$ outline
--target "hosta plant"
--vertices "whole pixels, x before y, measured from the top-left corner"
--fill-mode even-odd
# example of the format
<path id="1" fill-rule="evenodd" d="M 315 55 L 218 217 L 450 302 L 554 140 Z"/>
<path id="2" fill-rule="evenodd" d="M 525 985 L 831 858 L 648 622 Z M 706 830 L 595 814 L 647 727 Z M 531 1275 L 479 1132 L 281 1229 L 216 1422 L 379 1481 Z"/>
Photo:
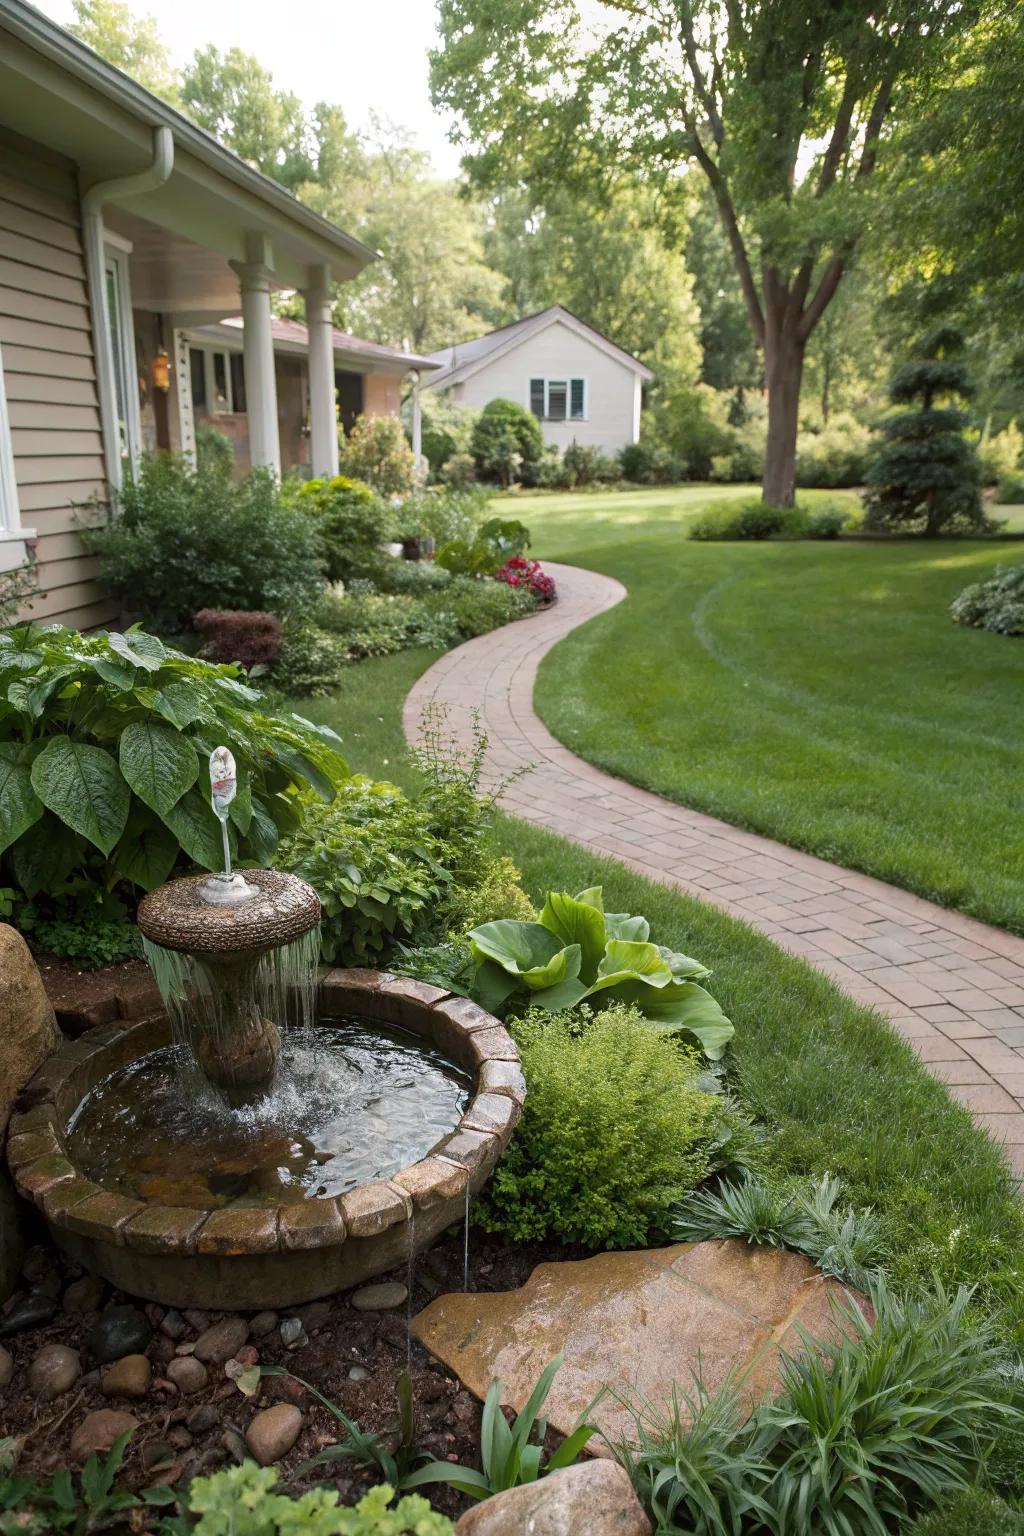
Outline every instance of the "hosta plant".
<path id="1" fill-rule="evenodd" d="M 701 962 L 651 942 L 649 924 L 642 916 L 604 912 L 602 888 L 595 886 L 576 895 L 550 892 L 537 922 L 501 920 L 480 925 L 468 934 L 476 964 L 471 996 L 489 1011 L 506 1013 L 525 1006 L 555 1013 L 585 1002 L 595 1010 L 619 1003 L 635 1005 L 652 1024 L 666 1030 L 693 1034 L 711 1060 L 720 1058 L 735 1029 L 711 994 L 698 982 L 711 974 Z"/>
<path id="2" fill-rule="evenodd" d="M 335 733 L 293 715 L 281 718 L 264 713 L 258 693 L 244 684 L 236 666 L 213 664 L 172 651 L 153 635 L 137 631 L 84 636 L 67 628 L 26 625 L 0 633 L 0 879 L 28 899 L 71 891 L 108 897 L 119 887 L 149 889 L 165 880 L 177 866 L 223 867 L 222 831 L 210 807 L 208 757 L 215 745 L 231 749 L 238 765 L 238 793 L 230 812 L 229 837 L 236 860 L 268 863 L 282 832 L 295 826 L 297 792 L 309 789 L 329 800 L 348 773 Z"/>

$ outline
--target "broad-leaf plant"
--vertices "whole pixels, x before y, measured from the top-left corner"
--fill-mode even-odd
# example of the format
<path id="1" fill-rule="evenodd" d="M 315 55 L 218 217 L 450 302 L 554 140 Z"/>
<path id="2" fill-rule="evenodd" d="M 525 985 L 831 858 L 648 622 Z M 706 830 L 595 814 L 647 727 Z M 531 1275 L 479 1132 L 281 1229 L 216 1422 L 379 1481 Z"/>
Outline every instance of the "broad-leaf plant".
<path id="1" fill-rule="evenodd" d="M 81 890 L 111 892 L 122 884 L 147 890 L 165 881 L 176 867 L 221 868 L 223 861 L 221 829 L 210 807 L 208 757 L 214 746 L 227 745 L 238 764 L 238 792 L 230 810 L 229 836 L 235 859 L 268 864 L 281 834 L 297 825 L 296 794 L 310 787 L 326 801 L 349 773 L 334 732 L 293 715 L 280 718 L 265 713 L 258 693 L 244 683 L 236 666 L 211 664 L 167 648 L 158 638 L 140 630 L 84 636 L 71 629 L 27 624 L 0 632 L 0 862 L 5 880 L 29 899 Z"/>
<path id="2" fill-rule="evenodd" d="M 720 1059 L 735 1029 L 716 1001 L 698 981 L 710 976 L 708 968 L 696 960 L 650 941 L 649 923 L 641 916 L 604 912 L 602 887 L 594 887 L 573 895 L 550 892 L 537 922 L 498 920 L 476 927 L 468 934 L 476 967 L 470 991 L 475 1000 L 490 1011 L 505 1013 L 518 1006 L 538 1007 L 554 1014 L 585 1001 L 593 1009 L 616 1003 L 634 1004 L 657 1028 L 694 1035 L 709 1058 Z"/>

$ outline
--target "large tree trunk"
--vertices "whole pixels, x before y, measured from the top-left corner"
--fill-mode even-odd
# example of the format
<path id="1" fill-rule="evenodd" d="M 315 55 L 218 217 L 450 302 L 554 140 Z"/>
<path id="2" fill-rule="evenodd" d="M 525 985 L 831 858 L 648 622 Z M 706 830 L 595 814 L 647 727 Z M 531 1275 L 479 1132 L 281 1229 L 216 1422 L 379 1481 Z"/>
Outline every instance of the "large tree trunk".
<path id="1" fill-rule="evenodd" d="M 793 326 L 783 322 L 778 327 L 770 326 L 765 345 L 765 358 L 768 399 L 768 424 L 762 495 L 764 503 L 785 507 L 793 506 L 795 498 L 795 470 L 798 418 L 805 345 Z"/>

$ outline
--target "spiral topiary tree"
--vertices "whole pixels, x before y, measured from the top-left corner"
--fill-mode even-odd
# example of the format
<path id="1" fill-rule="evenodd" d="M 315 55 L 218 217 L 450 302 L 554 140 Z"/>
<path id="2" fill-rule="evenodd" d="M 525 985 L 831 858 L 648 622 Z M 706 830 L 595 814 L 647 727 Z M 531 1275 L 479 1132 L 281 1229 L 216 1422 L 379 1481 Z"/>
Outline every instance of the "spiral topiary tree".
<path id="1" fill-rule="evenodd" d="M 881 423 L 882 440 L 868 469 L 865 523 L 867 529 L 914 532 L 932 537 L 944 532 L 982 532 L 987 528 L 981 500 L 981 467 L 974 445 L 963 435 L 968 415 L 954 402 L 971 398 L 973 387 L 959 353 L 963 345 L 960 334 L 945 327 L 922 339 L 918 357 L 899 368 L 890 381 L 889 396 L 898 408 Z"/>

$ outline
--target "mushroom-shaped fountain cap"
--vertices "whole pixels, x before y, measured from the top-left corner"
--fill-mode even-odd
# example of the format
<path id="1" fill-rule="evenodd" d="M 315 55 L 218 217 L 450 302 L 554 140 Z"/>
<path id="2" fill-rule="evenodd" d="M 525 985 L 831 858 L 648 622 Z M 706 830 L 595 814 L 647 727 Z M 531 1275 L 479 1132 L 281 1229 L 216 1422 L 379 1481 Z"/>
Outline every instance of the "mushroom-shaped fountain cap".
<path id="1" fill-rule="evenodd" d="M 251 897 L 235 905 L 212 906 L 201 894 L 210 877 L 203 875 L 184 877 L 170 882 L 147 894 L 140 904 L 137 916 L 138 926 L 146 938 L 166 949 L 192 953 L 222 953 L 271 950 L 296 940 L 314 928 L 320 919 L 320 900 L 313 888 L 295 875 L 271 869 L 245 870 L 245 879 L 255 890 Z"/>

